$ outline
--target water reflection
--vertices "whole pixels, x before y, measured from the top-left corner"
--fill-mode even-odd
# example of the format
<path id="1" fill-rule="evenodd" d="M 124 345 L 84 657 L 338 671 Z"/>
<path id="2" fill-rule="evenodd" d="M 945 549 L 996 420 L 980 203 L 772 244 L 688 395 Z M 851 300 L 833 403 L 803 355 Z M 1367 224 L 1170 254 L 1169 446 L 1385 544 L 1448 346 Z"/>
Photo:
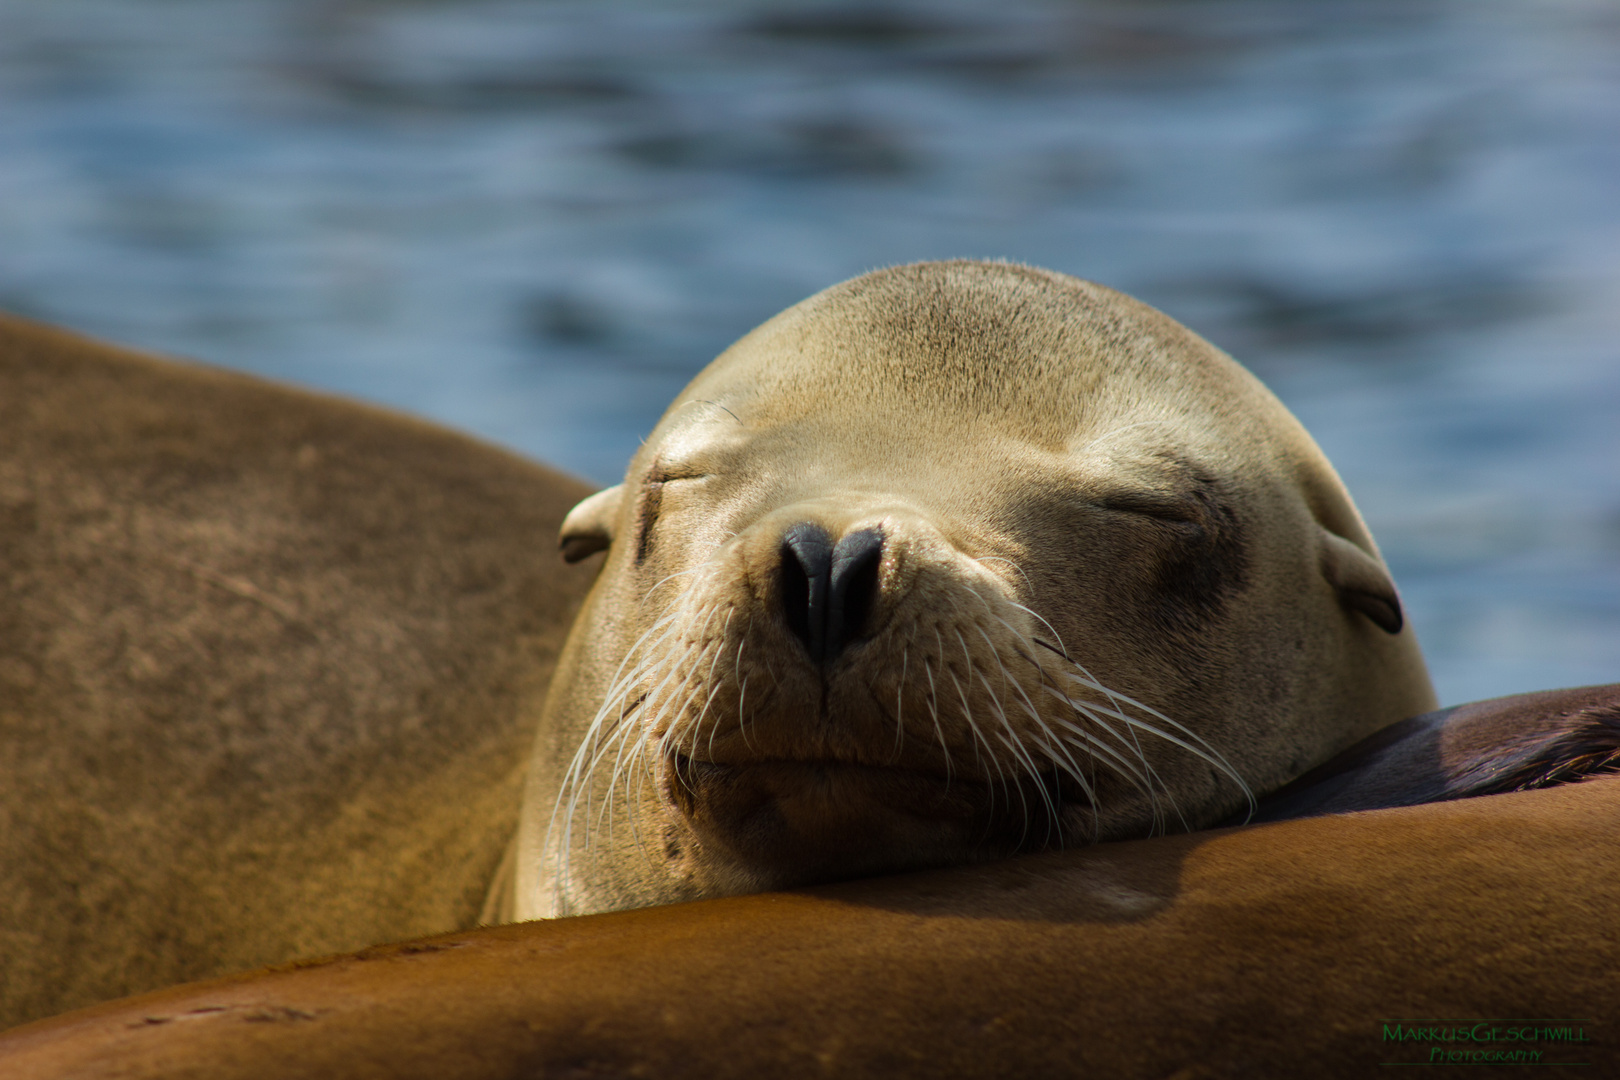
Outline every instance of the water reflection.
<path id="1" fill-rule="evenodd" d="M 1446 700 L 1620 677 L 1619 245 L 1620 15 L 1601 0 L 1294 2 L 719 3 L 292 0 L 0 0 L 0 305 L 125 340 L 378 400 L 439 418 L 607 483 L 684 379 L 745 329 L 809 292 L 878 264 L 963 254 L 1023 259 L 1111 284 L 1165 308 L 1249 363 L 1302 416 L 1343 472 L 1396 567 Z"/>

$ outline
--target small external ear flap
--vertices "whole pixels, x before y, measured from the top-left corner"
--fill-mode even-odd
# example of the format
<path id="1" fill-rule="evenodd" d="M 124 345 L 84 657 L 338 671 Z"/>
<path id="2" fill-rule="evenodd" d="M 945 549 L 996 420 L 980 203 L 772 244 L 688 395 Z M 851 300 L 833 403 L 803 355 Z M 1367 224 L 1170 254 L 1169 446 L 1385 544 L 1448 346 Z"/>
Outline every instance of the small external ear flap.
<path id="1" fill-rule="evenodd" d="M 1343 604 L 1366 615 L 1376 625 L 1391 635 L 1399 633 L 1404 624 L 1402 607 L 1393 583 L 1384 567 L 1370 555 L 1349 541 L 1321 528 L 1321 570 L 1325 579 L 1337 590 Z"/>
<path id="2" fill-rule="evenodd" d="M 619 484 L 603 490 L 581 501 L 566 515 L 559 534 L 561 551 L 566 562 L 574 563 L 611 546 L 613 532 L 613 524 L 619 509 L 623 486 Z"/>

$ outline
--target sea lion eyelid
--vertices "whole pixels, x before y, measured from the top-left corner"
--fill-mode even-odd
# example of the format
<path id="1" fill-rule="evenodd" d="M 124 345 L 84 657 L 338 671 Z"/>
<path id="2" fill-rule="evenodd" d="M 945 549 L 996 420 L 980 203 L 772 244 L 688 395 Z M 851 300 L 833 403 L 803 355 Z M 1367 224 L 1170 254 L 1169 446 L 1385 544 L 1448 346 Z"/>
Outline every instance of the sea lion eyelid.
<path id="1" fill-rule="evenodd" d="M 655 469 L 646 476 L 645 484 L 662 484 L 687 480 L 706 479 L 714 474 L 705 471 L 674 469 L 669 470 Z"/>
<path id="2" fill-rule="evenodd" d="M 1110 494 L 1096 501 L 1095 505 L 1110 511 L 1133 514 L 1176 523 L 1189 523 L 1198 521 L 1202 516 L 1197 501 L 1186 496 L 1149 491 L 1124 491 Z"/>

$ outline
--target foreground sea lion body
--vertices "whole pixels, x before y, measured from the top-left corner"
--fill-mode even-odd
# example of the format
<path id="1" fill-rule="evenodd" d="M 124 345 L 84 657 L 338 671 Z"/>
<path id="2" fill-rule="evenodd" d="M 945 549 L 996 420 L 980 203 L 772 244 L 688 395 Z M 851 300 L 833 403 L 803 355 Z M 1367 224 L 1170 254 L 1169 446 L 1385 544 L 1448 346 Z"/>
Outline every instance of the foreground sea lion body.
<path id="1" fill-rule="evenodd" d="M 589 490 L 582 484 L 432 425 L 220 371 L 158 360 L 0 316 L 0 1027 L 138 990 L 246 967 L 472 925 L 514 823 L 535 710 L 589 575 L 561 565 L 549 549 L 565 511 Z"/>
<path id="2" fill-rule="evenodd" d="M 608 910 L 788 886 L 1212 824 L 1374 730 L 1435 707 L 1421 655 L 1372 540 L 1329 464 L 1288 411 L 1238 364 L 1162 314 L 1102 287 L 1022 266 L 961 262 L 904 266 L 845 282 L 770 320 L 723 354 L 676 399 L 617 487 L 586 500 L 564 523 L 564 550 L 575 559 L 610 545 L 607 561 L 565 651 L 542 722 L 509 876 L 492 894 L 491 913 L 519 918 Z"/>
<path id="3" fill-rule="evenodd" d="M 573 1074 L 664 1077 L 1367 1076 L 1381 1065 L 1489 1062 L 1567 1064 L 1604 1075 L 1620 1066 L 1612 1003 L 1620 997 L 1620 939 L 1611 931 L 1620 902 L 1620 780 L 1609 778 L 1539 790 L 1025 856 L 995 864 L 473 932 L 171 990 L 58 1017 L 0 1037 L 0 1074 L 51 1080 L 82 1076 L 263 1080 L 290 1076 L 496 1079 Z M 1483 702 L 1425 717 L 1379 750 L 1341 754 L 1335 775 L 1369 766 L 1386 798 L 1478 791 L 1489 777 L 1522 772 L 1529 744 L 1548 762 L 1604 756 L 1575 770 L 1612 769 L 1620 734 L 1620 685 Z M 1295 795 L 1338 797 L 1329 779 Z M 1520 777 L 1543 786 L 1557 776 Z"/>

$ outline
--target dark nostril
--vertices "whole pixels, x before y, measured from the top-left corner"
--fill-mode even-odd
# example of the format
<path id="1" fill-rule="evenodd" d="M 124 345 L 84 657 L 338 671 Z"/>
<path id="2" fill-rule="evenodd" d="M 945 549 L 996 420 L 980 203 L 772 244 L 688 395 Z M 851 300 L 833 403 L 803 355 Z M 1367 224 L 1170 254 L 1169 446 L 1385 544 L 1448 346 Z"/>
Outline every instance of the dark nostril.
<path id="1" fill-rule="evenodd" d="M 825 652 L 825 624 L 826 596 L 833 550 L 831 539 L 821 527 L 808 523 L 801 523 L 788 530 L 784 537 L 781 550 L 781 600 L 784 618 L 790 629 L 806 647 L 814 661 L 821 662 Z"/>
<path id="2" fill-rule="evenodd" d="M 814 663 L 822 663 L 837 657 L 850 642 L 858 638 L 870 615 L 877 590 L 883 538 L 878 530 L 862 530 L 843 537 L 835 547 L 825 529 L 810 523 L 802 523 L 786 531 L 781 548 L 780 593 L 783 616 L 790 630 L 801 640 Z"/>
<path id="3" fill-rule="evenodd" d="M 870 614 L 877 591 L 883 543 L 882 533 L 876 530 L 862 530 L 844 536 L 833 550 L 829 585 L 828 656 L 835 656 L 852 641 L 860 637 Z"/>

